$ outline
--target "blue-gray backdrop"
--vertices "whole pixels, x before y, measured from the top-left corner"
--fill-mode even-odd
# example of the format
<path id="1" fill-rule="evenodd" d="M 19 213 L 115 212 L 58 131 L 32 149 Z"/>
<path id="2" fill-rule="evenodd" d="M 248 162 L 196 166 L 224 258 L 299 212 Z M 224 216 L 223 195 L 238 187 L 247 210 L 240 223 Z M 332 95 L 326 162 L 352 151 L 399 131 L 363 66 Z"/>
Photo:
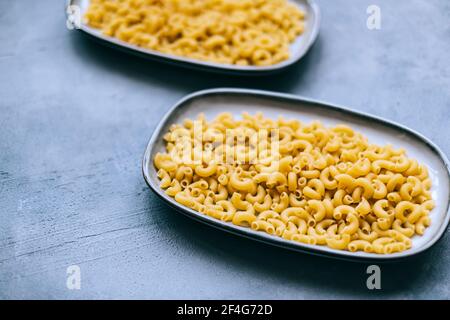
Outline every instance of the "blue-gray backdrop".
<path id="1" fill-rule="evenodd" d="M 418 131 L 437 143 L 446 154 L 450 154 L 450 23 L 450 2 L 446 0 L 332 0 L 318 0 L 323 16 L 320 35 L 314 47 L 302 61 L 287 71 L 274 76 L 250 78 L 217 75 L 150 62 L 103 47 L 80 34 L 66 29 L 63 1 L 16 1 L 0 1 L 0 298 L 324 298 L 450 298 L 450 246 L 448 234 L 424 255 L 402 263 L 382 266 L 382 291 L 370 291 L 365 287 L 367 265 L 337 261 L 290 252 L 236 237 L 204 226 L 176 213 L 156 197 L 145 185 L 140 170 L 141 158 L 149 136 L 166 110 L 185 94 L 201 89 L 224 86 L 257 88 L 297 94 L 332 102 L 397 121 Z M 366 28 L 366 8 L 373 3 L 381 7 L 381 30 L 371 31 Z M 81 267 L 81 290 L 69 290 L 66 286 L 66 270 L 71 264 Z"/>

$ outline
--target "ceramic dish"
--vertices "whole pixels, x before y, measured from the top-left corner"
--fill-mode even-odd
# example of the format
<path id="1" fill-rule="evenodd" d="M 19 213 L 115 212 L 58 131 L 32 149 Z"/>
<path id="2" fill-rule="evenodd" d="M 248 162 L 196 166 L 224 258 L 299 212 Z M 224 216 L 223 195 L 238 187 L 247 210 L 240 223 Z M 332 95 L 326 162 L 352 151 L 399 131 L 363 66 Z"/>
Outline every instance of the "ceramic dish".
<path id="1" fill-rule="evenodd" d="M 450 218 L 449 205 L 450 180 L 449 161 L 440 149 L 430 141 L 418 133 L 399 124 L 373 116 L 312 100 L 290 95 L 253 90 L 235 89 L 214 89 L 198 92 L 187 96 L 170 109 L 155 130 L 149 142 L 144 155 L 143 164 L 143 174 L 146 182 L 155 193 L 180 212 L 192 218 L 229 232 L 278 246 L 300 251 L 350 260 L 366 260 L 389 261 L 414 255 L 424 251 L 436 243 L 446 230 Z M 287 119 L 291 118 L 307 122 L 318 120 L 327 126 L 342 124 L 350 125 L 354 130 L 367 136 L 370 142 L 381 145 L 389 143 L 398 148 L 405 148 L 408 156 L 427 166 L 432 183 L 432 196 L 436 203 L 436 207 L 431 211 L 430 216 L 432 223 L 426 230 L 424 236 L 414 236 L 412 248 L 402 252 L 384 255 L 372 253 L 342 251 L 329 248 L 325 246 L 309 245 L 287 240 L 248 228 L 240 227 L 228 222 L 223 222 L 195 211 L 178 203 L 172 198 L 165 194 L 159 186 L 159 180 L 152 160 L 157 152 L 164 151 L 163 135 L 172 123 L 181 123 L 184 118 L 195 118 L 201 111 L 209 120 L 225 110 L 234 114 L 238 119 L 243 111 L 253 114 L 259 111 L 263 112 L 265 117 L 276 118 L 281 115 Z"/>
<path id="2" fill-rule="evenodd" d="M 156 60 L 187 67 L 196 68 L 224 73 L 245 74 L 249 75 L 254 74 L 261 74 L 279 71 L 293 64 L 301 59 L 307 52 L 314 42 L 319 31 L 320 15 L 319 8 L 312 0 L 290 0 L 306 13 L 305 26 L 303 34 L 298 37 L 295 42 L 290 45 L 290 58 L 277 64 L 269 66 L 241 66 L 208 62 L 171 55 L 166 54 L 153 50 L 145 49 L 111 37 L 103 35 L 100 30 L 90 27 L 81 20 L 80 31 L 97 39 L 115 48 L 131 53 Z M 82 18 L 89 7 L 90 0 L 69 0 L 68 5 L 79 7 L 79 12 Z"/>

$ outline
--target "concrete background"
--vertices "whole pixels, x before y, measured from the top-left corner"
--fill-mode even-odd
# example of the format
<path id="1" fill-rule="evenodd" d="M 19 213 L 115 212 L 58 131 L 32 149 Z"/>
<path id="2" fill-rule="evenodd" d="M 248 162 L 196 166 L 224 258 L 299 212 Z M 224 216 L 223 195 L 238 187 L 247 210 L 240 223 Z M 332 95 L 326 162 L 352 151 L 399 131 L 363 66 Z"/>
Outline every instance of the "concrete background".
<path id="1" fill-rule="evenodd" d="M 234 298 L 297 299 L 310 298 L 329 299 L 352 298 L 450 298 L 450 239 L 447 233 L 439 243 L 423 255 L 398 264 L 382 265 L 382 290 L 374 292 L 366 289 L 366 265 L 337 261 L 286 251 L 210 229 L 175 212 L 157 198 L 145 185 L 140 170 L 141 158 L 148 139 L 160 118 L 171 105 L 186 94 L 201 89 L 223 86 L 246 87 L 293 93 L 332 102 L 397 121 L 418 131 L 437 143 L 448 156 L 450 152 L 450 58 L 450 2 L 446 0 L 421 1 L 359 0 L 318 0 L 323 16 L 319 38 L 309 54 L 297 65 L 278 75 L 256 78 L 217 75 L 150 62 L 106 48 L 65 27 L 64 7 L 62 1 L 16 1 L 0 1 L 0 298 L 76 299 L 81 298 Z M 371 4 L 380 5 L 382 15 L 382 30 L 371 31 L 366 28 L 366 7 Z M 81 267 L 81 290 L 68 290 L 66 286 L 66 268 L 72 264 Z"/>

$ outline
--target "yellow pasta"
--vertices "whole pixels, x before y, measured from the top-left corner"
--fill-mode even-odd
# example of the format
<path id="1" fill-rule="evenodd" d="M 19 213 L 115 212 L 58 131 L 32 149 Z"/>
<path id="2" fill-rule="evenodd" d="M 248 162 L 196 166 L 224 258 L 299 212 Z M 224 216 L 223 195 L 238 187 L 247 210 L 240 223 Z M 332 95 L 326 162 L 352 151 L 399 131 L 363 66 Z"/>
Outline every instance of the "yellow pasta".
<path id="1" fill-rule="evenodd" d="M 161 188 L 181 204 L 214 218 L 275 236 L 309 245 L 324 245 L 337 250 L 360 251 L 379 254 L 390 254 L 410 249 L 413 235 L 421 236 L 431 223 L 430 212 L 435 206 L 430 194 L 431 182 L 427 168 L 413 159 L 408 158 L 403 149 L 395 150 L 389 145 L 383 147 L 369 143 L 365 137 L 344 124 L 329 128 L 316 121 L 306 125 L 297 120 L 267 119 L 260 113 L 252 116 L 244 112 L 240 121 L 228 113 L 223 113 L 208 122 L 202 114 L 195 120 L 187 119 L 180 125 L 172 125 L 164 138 L 166 145 L 166 152 L 155 154 L 154 161 Z"/>
<path id="2" fill-rule="evenodd" d="M 276 64 L 289 58 L 289 45 L 303 32 L 305 15 L 298 7 L 286 0 L 91 0 L 85 16 L 86 23 L 90 26 L 101 30 L 104 34 L 140 47 L 165 53 L 200 60 L 226 64 L 263 66 Z"/>

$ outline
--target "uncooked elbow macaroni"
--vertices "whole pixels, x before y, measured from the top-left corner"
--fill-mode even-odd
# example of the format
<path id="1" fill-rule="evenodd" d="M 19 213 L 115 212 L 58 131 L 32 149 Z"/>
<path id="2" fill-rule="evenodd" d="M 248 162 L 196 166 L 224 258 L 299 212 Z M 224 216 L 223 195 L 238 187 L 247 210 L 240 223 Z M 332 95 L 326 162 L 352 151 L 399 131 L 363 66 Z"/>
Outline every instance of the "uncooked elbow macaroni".
<path id="1" fill-rule="evenodd" d="M 94 28 L 101 29 L 104 34 L 143 48 L 194 59 L 227 64 L 264 66 L 275 64 L 289 58 L 289 44 L 304 31 L 304 12 L 291 3 L 285 0 L 124 0 L 91 0 L 85 18 L 88 25 Z"/>
<path id="2" fill-rule="evenodd" d="M 426 167 L 407 157 L 404 150 L 370 144 L 366 137 L 344 125 L 328 128 L 316 121 L 306 125 L 297 120 L 267 119 L 260 113 L 253 116 L 244 113 L 239 121 L 228 113 L 222 113 L 209 123 L 201 113 L 196 120 L 186 119 L 183 124 L 173 124 L 164 136 L 166 143 L 166 153 L 156 153 L 154 160 L 161 188 L 179 203 L 214 218 L 290 240 L 312 245 L 326 245 L 332 249 L 384 254 L 399 252 L 411 248 L 413 235 L 422 235 L 431 222 L 429 215 L 434 206 L 430 191 L 431 183 Z"/>

